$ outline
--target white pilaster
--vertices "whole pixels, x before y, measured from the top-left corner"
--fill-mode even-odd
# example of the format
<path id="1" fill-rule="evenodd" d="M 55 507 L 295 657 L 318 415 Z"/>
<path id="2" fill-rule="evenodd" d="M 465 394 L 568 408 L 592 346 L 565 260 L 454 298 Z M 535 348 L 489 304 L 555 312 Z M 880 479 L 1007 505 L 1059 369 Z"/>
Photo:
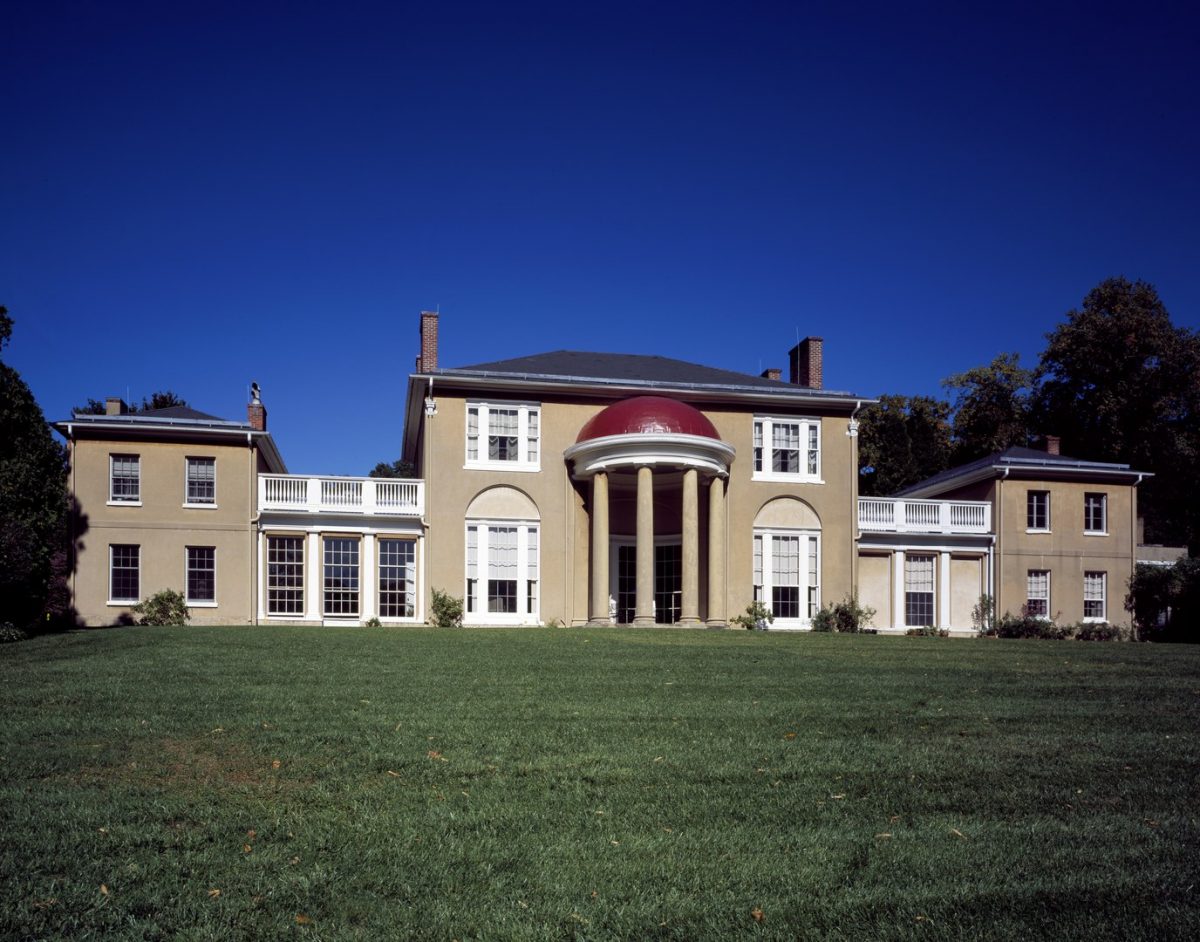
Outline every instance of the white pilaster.
<path id="1" fill-rule="evenodd" d="M 939 553 L 938 604 L 938 627 L 947 628 L 951 627 L 950 601 L 951 597 L 950 574 L 951 569 L 950 564 L 951 558 L 949 552 L 943 551 Z"/>
<path id="2" fill-rule="evenodd" d="M 904 578 L 905 554 L 904 550 L 895 550 L 893 554 L 893 586 L 892 627 L 901 629 L 905 628 L 905 582 Z"/>

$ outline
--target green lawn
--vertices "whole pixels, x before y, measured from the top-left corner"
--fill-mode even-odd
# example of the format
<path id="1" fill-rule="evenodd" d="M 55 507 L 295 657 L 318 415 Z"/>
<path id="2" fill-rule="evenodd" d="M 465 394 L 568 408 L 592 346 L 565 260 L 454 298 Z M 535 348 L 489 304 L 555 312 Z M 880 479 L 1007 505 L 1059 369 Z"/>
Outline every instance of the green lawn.
<path id="1" fill-rule="evenodd" d="M 836 938 L 1193 939 L 1200 936 L 1200 648 L 1179 646 L 631 630 L 138 629 L 71 633 L 0 647 L 0 936 L 5 938 L 624 939 Z"/>

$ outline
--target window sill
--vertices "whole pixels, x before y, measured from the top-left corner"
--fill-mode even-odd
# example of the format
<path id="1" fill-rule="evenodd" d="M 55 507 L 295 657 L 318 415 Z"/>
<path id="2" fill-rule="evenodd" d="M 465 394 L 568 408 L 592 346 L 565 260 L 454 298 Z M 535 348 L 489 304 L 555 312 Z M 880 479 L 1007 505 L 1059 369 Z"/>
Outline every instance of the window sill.
<path id="1" fill-rule="evenodd" d="M 1048 529 L 1034 528 L 1026 528 L 1025 532 L 1028 534 L 1051 534 L 1053 530 L 1046 528 Z"/>
<path id="2" fill-rule="evenodd" d="M 817 476 L 769 472 L 752 472 L 752 480 L 757 481 L 783 483 L 803 483 L 821 485 L 825 483 L 823 479 Z"/>
<path id="3" fill-rule="evenodd" d="M 186 502 L 181 505 L 186 509 L 191 509 L 214 510 L 218 509 L 218 505 L 214 503 L 191 503 Z"/>
<path id="4" fill-rule="evenodd" d="M 531 464 L 527 462 L 514 462 L 498 461 L 496 462 L 469 462 L 463 465 L 464 470 L 505 471 L 535 473 L 540 471 L 540 465 Z"/>
<path id="5" fill-rule="evenodd" d="M 1106 617 L 1085 616 L 1082 620 L 1083 623 L 1090 624 L 1104 624 L 1108 621 Z"/>
<path id="6" fill-rule="evenodd" d="M 1096 531 L 1084 530 L 1084 536 L 1106 537 L 1110 535 L 1108 531 Z"/>
<path id="7" fill-rule="evenodd" d="M 211 601 L 197 601 L 187 600 L 185 603 L 187 608 L 217 608 L 218 604 L 215 600 Z"/>
<path id="8" fill-rule="evenodd" d="M 131 607 L 138 604 L 142 600 L 138 599 L 116 600 L 108 599 L 105 604 L 109 607 Z"/>
<path id="9" fill-rule="evenodd" d="M 115 507 L 141 507 L 143 503 L 139 500 L 135 501 L 115 501 L 110 499 L 106 502 L 106 506 Z"/>

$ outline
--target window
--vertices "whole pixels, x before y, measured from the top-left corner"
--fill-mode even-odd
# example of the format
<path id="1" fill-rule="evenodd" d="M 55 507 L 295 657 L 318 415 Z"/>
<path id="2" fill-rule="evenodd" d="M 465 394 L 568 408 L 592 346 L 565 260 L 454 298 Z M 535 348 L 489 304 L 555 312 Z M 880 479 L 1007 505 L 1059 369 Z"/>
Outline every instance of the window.
<path id="1" fill-rule="evenodd" d="M 110 503 L 131 503 L 140 504 L 140 458 L 136 455 L 115 455 L 110 455 Z"/>
<path id="2" fill-rule="evenodd" d="M 323 603 L 323 614 L 336 616 L 357 615 L 359 610 L 359 540 L 354 538 L 327 538 L 324 541 Z"/>
<path id="3" fill-rule="evenodd" d="M 474 402 L 467 405 L 466 466 L 538 471 L 540 458 L 540 408 L 537 404 L 515 403 L 492 403 Z"/>
<path id="4" fill-rule="evenodd" d="M 304 537 L 268 537 L 267 608 L 268 615 L 299 615 L 304 613 Z"/>
<path id="5" fill-rule="evenodd" d="M 904 562 L 905 596 L 905 625 L 915 627 L 934 626 L 934 556 L 922 554 L 906 554 Z"/>
<path id="6" fill-rule="evenodd" d="M 415 540 L 381 539 L 378 544 L 379 554 L 379 616 L 385 618 L 415 618 Z"/>
<path id="7" fill-rule="evenodd" d="M 1106 621 L 1106 573 L 1098 571 L 1084 571 L 1084 621 Z"/>
<path id="8" fill-rule="evenodd" d="M 1027 600 L 1025 608 L 1026 615 L 1045 618 L 1049 618 L 1050 604 L 1050 572 L 1046 570 L 1029 570 L 1027 576 Z"/>
<path id="9" fill-rule="evenodd" d="M 215 458 L 189 457 L 186 460 L 186 505 L 198 505 L 215 506 Z"/>
<path id="10" fill-rule="evenodd" d="M 819 551 L 819 538 L 817 534 L 793 531 L 756 530 L 753 537 L 754 597 L 771 611 L 780 627 L 806 627 L 819 607 L 818 555 Z"/>
<path id="11" fill-rule="evenodd" d="M 521 523 L 485 524 L 470 523 L 467 528 L 466 590 L 465 611 L 477 623 L 521 623 L 536 620 L 539 600 L 538 528 L 535 524 Z"/>
<path id="12" fill-rule="evenodd" d="M 820 420 L 773 417 L 755 417 L 753 427 L 753 455 L 752 478 L 767 480 L 805 480 L 820 481 Z"/>
<path id="13" fill-rule="evenodd" d="M 215 547 L 186 547 L 187 567 L 186 578 L 187 598 L 188 603 L 215 603 Z"/>
<path id="14" fill-rule="evenodd" d="M 1050 496 L 1048 491 L 1041 491 L 1029 490 L 1027 494 L 1027 529 L 1031 531 L 1050 531 Z"/>
<path id="15" fill-rule="evenodd" d="M 1103 534 L 1107 532 L 1107 506 L 1106 493 L 1084 493 L 1084 530 L 1088 533 Z"/>
<path id="16" fill-rule="evenodd" d="M 110 545 L 110 601 L 119 602 L 140 602 L 140 545 L 115 545 Z"/>

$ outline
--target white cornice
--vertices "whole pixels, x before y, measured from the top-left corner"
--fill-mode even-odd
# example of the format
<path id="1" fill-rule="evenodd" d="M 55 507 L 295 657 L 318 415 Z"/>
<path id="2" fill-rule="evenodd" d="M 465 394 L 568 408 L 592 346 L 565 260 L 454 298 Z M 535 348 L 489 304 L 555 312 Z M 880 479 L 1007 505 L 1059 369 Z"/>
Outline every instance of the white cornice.
<path id="1" fill-rule="evenodd" d="M 564 451 L 564 458 L 574 463 L 574 476 L 587 477 L 596 473 L 617 468 L 661 465 L 669 467 L 695 468 L 706 473 L 725 476 L 736 453 L 732 445 L 706 436 L 684 434 L 632 433 L 602 437 L 573 444 Z"/>

